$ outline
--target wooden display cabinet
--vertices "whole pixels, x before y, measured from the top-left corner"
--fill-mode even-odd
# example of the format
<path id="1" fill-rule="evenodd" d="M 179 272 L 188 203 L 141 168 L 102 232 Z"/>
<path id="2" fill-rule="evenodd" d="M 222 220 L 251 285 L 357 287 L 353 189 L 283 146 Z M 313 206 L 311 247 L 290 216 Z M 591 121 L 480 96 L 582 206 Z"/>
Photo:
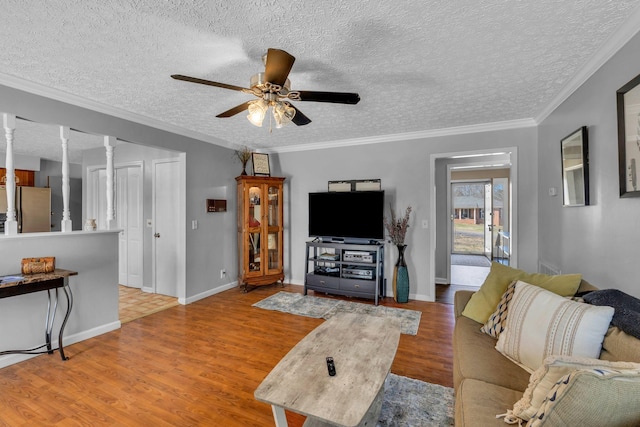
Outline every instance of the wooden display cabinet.
<path id="1" fill-rule="evenodd" d="M 237 213 L 238 249 L 238 284 L 246 292 L 249 286 L 262 286 L 284 281 L 283 254 L 283 186 L 285 178 L 271 177 L 262 177 L 243 175 L 236 178 L 237 184 L 237 200 L 238 206 Z"/>
<path id="2" fill-rule="evenodd" d="M 23 170 L 15 169 L 16 186 L 29 186 L 33 187 L 35 184 L 35 171 Z M 2 186 L 6 185 L 6 168 L 0 168 L 0 185 Z"/>

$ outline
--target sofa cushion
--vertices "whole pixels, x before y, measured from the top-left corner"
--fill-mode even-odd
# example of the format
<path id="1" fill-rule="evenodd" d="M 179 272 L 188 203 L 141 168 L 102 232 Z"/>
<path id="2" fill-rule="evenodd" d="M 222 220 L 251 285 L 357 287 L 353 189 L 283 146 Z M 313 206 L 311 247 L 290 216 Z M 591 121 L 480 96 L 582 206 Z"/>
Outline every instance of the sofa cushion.
<path id="1" fill-rule="evenodd" d="M 481 324 L 462 316 L 457 319 L 454 329 L 453 339 L 454 357 L 454 388 L 458 386 L 463 379 L 470 378 L 517 390 L 521 393 L 525 390 L 528 384 L 530 374 L 495 350 L 496 341 L 480 331 Z M 507 408 L 502 408 L 503 413 Z"/>
<path id="2" fill-rule="evenodd" d="M 515 280 L 520 280 L 543 288 L 562 296 L 573 296 L 580 285 L 582 276 L 580 274 L 558 275 L 553 276 L 537 273 L 530 273 L 494 262 L 491 265 L 490 272 L 479 290 L 474 293 L 462 312 L 463 315 L 483 324 L 488 320 L 489 316 L 493 313 L 508 285 Z"/>
<path id="3" fill-rule="evenodd" d="M 533 417 L 542 405 L 549 392 L 562 377 L 580 369 L 610 369 L 631 370 L 640 373 L 640 364 L 628 362 L 613 362 L 596 359 L 567 356 L 551 356 L 546 358 L 542 366 L 535 371 L 531 376 L 529 385 L 522 397 L 515 405 L 508 415 L 527 421 Z"/>
<path id="4" fill-rule="evenodd" d="M 600 358 L 604 360 L 619 361 L 626 361 L 640 363 L 640 339 L 631 336 L 622 331 L 617 327 L 610 327 L 603 341 L 603 349 Z"/>
<path id="5" fill-rule="evenodd" d="M 496 345 L 497 350 L 531 372 L 540 367 L 547 356 L 554 355 L 569 355 L 593 358 L 598 358 L 604 337 L 608 329 L 614 310 L 610 307 L 600 307 L 572 301 L 533 285 L 518 281 L 513 298 L 509 305 L 509 313 L 504 330 L 500 336 Z"/>
<path id="6" fill-rule="evenodd" d="M 457 390 L 455 402 L 455 415 L 454 417 L 456 426 L 486 426 L 505 427 L 506 425 L 502 419 L 497 419 L 495 415 L 505 413 L 505 407 L 510 407 L 522 396 L 522 392 L 477 380 L 471 379 L 465 379 Z"/>
<path id="7" fill-rule="evenodd" d="M 586 427 L 615 426 L 640 426 L 640 371 L 636 370 L 602 369 L 584 369 L 575 371 L 561 378 L 552 389 L 538 411 L 527 425 L 531 427 L 576 426 Z"/>

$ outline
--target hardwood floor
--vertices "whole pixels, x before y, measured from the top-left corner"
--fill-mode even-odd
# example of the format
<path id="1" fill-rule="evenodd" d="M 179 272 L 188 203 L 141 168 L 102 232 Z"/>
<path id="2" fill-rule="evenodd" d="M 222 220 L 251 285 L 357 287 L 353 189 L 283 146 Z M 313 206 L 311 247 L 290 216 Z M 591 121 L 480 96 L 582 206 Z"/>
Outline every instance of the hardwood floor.
<path id="1" fill-rule="evenodd" d="M 121 329 L 66 347 L 65 352 L 71 359 L 63 363 L 57 354 L 40 356 L 0 370 L 0 426 L 28 426 L 41 425 L 64 426 L 274 426 L 270 405 L 255 401 L 253 392 L 268 373 L 291 348 L 324 320 L 259 309 L 250 305 L 278 291 L 302 292 L 302 287 L 287 285 L 262 287 L 245 294 L 236 288 L 185 306 L 176 306 L 124 324 Z M 412 301 L 406 304 L 397 304 L 387 297 L 382 304 L 423 311 L 417 336 L 402 335 L 392 369 L 393 373 L 447 386 L 452 386 L 452 355 L 453 305 Z M 289 426 L 301 426 L 305 417 L 287 412 Z"/>
<path id="2" fill-rule="evenodd" d="M 179 305 L 177 298 L 163 295 L 144 292 L 141 289 L 119 285 L 119 320 L 123 324 L 131 321 L 163 310 L 170 307 Z"/>

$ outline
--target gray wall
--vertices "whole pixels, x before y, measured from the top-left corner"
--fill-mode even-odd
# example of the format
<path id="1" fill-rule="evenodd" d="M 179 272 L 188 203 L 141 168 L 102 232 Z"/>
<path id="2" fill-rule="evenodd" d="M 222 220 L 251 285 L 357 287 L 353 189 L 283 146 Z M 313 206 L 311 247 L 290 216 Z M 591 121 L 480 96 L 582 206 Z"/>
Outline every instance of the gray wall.
<path id="1" fill-rule="evenodd" d="M 520 159 L 518 171 L 520 180 L 519 219 L 520 229 L 518 249 L 521 268 L 534 271 L 537 267 L 537 168 L 536 127 L 511 130 L 495 131 L 357 146 L 319 150 L 280 153 L 274 163 L 274 172 L 288 178 L 287 191 L 285 195 L 287 232 L 285 236 L 285 251 L 290 256 L 284 261 L 287 272 L 286 281 L 303 284 L 305 244 L 308 239 L 308 192 L 326 191 L 328 180 L 380 178 L 386 196 L 385 211 L 387 215 L 390 202 L 396 211 L 404 210 L 410 204 L 413 208 L 412 218 L 406 241 L 408 248 L 406 253 L 411 284 L 411 298 L 434 300 L 435 283 L 430 279 L 435 276 L 429 266 L 431 250 L 429 230 L 421 228 L 422 220 L 430 220 L 430 199 L 429 189 L 435 184 L 430 182 L 430 157 L 435 154 L 512 147 L 517 147 Z M 386 258 L 387 289 L 390 289 L 392 267 L 397 256 L 396 249 L 387 245 Z M 341 213 L 336 211 L 336 221 Z"/>
<path id="2" fill-rule="evenodd" d="M 0 275 L 20 273 L 21 258 L 55 256 L 56 267 L 76 271 L 79 275 L 71 277 L 69 282 L 73 295 L 73 307 L 64 333 L 65 346 L 120 328 L 118 316 L 118 234 L 114 232 L 98 232 L 92 233 L 75 232 L 71 233 L 32 233 L 22 236 L 0 236 Z M 44 322 L 47 311 L 47 292 L 36 292 L 29 294 L 0 299 L 0 350 L 23 349 L 39 346 L 44 343 Z M 61 300 L 56 312 L 53 341 L 57 343 L 59 330 L 67 308 L 66 300 L 63 292 L 59 292 Z M 33 356 L 17 355 L 0 356 L 0 368 Z M 75 351 L 66 350 L 67 355 L 73 358 Z M 59 355 L 55 354 L 56 363 L 60 363 Z"/>
<path id="3" fill-rule="evenodd" d="M 227 286 L 237 276 L 235 226 L 235 178 L 241 166 L 233 161 L 233 150 L 112 116 L 0 85 L 0 111 L 42 123 L 52 123 L 95 134 L 112 136 L 122 140 L 186 153 L 186 220 L 184 225 L 186 232 L 186 298 L 190 300 Z M 220 189 L 227 189 L 228 213 L 206 214 L 206 198 L 219 198 Z M 199 220 L 198 230 L 191 230 L 191 220 Z M 220 279 L 220 269 L 227 269 L 227 278 Z"/>
<path id="4" fill-rule="evenodd" d="M 588 281 L 601 288 L 617 288 L 640 298 L 640 282 L 638 278 L 638 250 L 640 239 L 639 215 L 640 211 L 640 198 L 619 198 L 617 131 L 616 91 L 640 73 L 640 34 L 632 38 L 630 42 L 616 54 L 548 117 L 539 126 L 539 258 L 560 268 L 563 273 L 579 272 Z M 562 208 L 561 183 L 560 140 L 584 124 L 588 127 L 590 170 L 590 190 L 591 206 Z M 558 187 L 559 195 L 553 198 L 547 194 L 550 187 Z"/>

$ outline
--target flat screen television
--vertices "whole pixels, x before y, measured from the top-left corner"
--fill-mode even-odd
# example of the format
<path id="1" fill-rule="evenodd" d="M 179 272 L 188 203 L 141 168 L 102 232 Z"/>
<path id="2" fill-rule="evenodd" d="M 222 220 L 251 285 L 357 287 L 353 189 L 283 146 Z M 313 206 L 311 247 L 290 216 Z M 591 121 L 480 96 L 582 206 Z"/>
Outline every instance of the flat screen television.
<path id="1" fill-rule="evenodd" d="M 384 191 L 356 191 L 354 192 L 327 192 L 309 193 L 309 236 L 323 238 L 323 240 L 339 239 L 346 241 L 358 242 L 370 240 L 384 240 L 383 212 L 384 208 Z"/>

